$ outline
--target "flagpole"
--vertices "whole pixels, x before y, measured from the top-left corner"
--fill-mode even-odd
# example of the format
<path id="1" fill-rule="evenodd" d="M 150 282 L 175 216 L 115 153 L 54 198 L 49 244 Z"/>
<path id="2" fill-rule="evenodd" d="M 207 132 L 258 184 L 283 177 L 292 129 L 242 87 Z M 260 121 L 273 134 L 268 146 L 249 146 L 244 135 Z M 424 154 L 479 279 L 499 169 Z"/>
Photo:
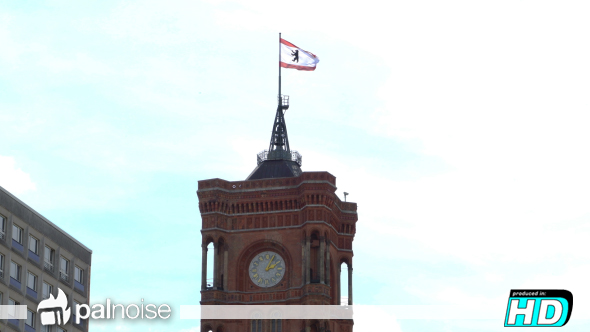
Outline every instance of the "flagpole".
<path id="1" fill-rule="evenodd" d="M 278 98 L 279 106 L 281 106 L 281 63 L 280 65 L 281 57 L 281 33 L 279 33 L 279 89 Z"/>

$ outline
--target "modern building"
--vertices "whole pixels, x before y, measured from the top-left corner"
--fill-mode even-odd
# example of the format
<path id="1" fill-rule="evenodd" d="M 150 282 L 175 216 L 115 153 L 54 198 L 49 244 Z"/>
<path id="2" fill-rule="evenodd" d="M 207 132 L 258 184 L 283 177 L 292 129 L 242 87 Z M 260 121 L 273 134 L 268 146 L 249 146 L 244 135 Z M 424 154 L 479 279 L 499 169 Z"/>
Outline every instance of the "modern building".
<path id="1" fill-rule="evenodd" d="M 0 186 L 0 304 L 5 305 L 27 305 L 27 319 L 0 319 L 0 331 L 39 332 L 61 332 L 88 331 L 88 321 L 83 319 L 79 325 L 74 323 L 74 310 L 72 309 L 72 317 L 67 324 L 60 326 L 42 326 L 37 310 L 38 304 L 52 294 L 54 298 L 58 296 L 58 287 L 65 293 L 70 308 L 74 308 L 76 304 L 88 304 L 89 294 L 92 251 Z"/>
<path id="2" fill-rule="evenodd" d="M 336 177 L 327 172 L 301 172 L 301 155 L 290 149 L 284 116 L 284 112 L 288 107 L 284 98 L 279 98 L 269 149 L 258 154 L 256 169 L 244 181 L 230 181 L 215 179 L 199 181 L 197 194 L 202 221 L 202 268 L 201 305 L 246 305 L 250 304 L 297 305 L 340 305 L 344 286 L 348 291 L 348 304 L 352 304 L 352 245 L 358 220 L 356 203 L 342 202 L 336 194 Z M 254 332 L 352 332 L 353 320 L 283 320 L 277 315 L 276 319 L 262 320 L 255 317 L 248 320 L 201 320 L 201 329 L 205 332 L 249 331 Z M 207 282 L 207 248 L 212 242 L 214 252 L 213 281 Z M 342 263 L 348 266 L 348 285 L 341 284 Z"/>

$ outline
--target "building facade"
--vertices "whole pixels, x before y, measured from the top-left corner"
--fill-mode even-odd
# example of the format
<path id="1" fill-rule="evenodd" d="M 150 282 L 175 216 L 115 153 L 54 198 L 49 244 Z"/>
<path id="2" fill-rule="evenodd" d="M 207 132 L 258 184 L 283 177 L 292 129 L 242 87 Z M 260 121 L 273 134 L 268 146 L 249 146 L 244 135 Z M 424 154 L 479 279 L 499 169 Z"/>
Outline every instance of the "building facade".
<path id="1" fill-rule="evenodd" d="M 356 203 L 342 202 L 336 194 L 336 178 L 328 172 L 301 172 L 301 155 L 290 150 L 284 116 L 285 105 L 279 102 L 269 149 L 258 154 L 258 165 L 245 181 L 232 181 L 214 179 L 199 181 L 197 194 L 202 221 L 202 262 L 201 305 L 239 305 L 258 304 L 289 305 L 340 305 L 344 286 L 348 292 L 347 304 L 352 304 L 352 246 L 358 217 Z M 278 317 L 269 321 L 254 318 L 247 320 L 201 320 L 201 327 L 204 332 L 250 331 L 255 332 L 352 332 L 353 320 L 283 320 Z M 213 280 L 207 281 L 207 256 L 209 244 L 213 244 Z M 342 272 L 348 273 L 348 284 L 342 285 Z M 344 263 L 349 269 L 341 269 Z"/>
<path id="2" fill-rule="evenodd" d="M 0 303 L 4 305 L 27 305 L 27 320 L 0 319 L 0 331 L 39 332 L 55 332 L 88 331 L 88 320 L 81 320 L 81 324 L 75 324 L 74 310 L 72 309 L 72 318 L 64 326 L 42 326 L 37 309 L 40 302 L 52 295 L 58 297 L 58 288 L 64 292 L 68 300 L 69 307 L 74 308 L 76 304 L 89 304 L 91 261 L 92 251 L 0 186 Z"/>

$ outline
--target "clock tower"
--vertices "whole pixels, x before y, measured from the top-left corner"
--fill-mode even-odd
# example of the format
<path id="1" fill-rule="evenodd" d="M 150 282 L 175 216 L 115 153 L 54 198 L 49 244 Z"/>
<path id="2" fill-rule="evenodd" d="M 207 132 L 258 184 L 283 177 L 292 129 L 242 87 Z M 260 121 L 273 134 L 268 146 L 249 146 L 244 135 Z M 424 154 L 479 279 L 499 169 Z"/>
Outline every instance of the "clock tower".
<path id="1" fill-rule="evenodd" d="M 358 217 L 356 203 L 342 202 L 336 194 L 336 178 L 328 172 L 301 172 L 302 157 L 299 153 L 290 149 L 284 115 L 288 107 L 288 96 L 280 96 L 272 132 L 269 149 L 258 154 L 256 167 L 245 181 L 228 181 L 217 178 L 199 181 L 197 194 L 202 221 L 202 262 L 201 305 L 247 305 L 251 304 L 294 305 L 340 305 L 342 290 L 347 289 L 348 293 L 347 304 L 352 305 L 352 246 Z M 263 320 L 252 317 L 252 319 L 220 320 L 201 320 L 201 329 L 205 332 L 313 332 L 352 332 L 353 320 L 283 320 L 279 318 Z M 208 248 L 213 251 L 213 263 L 212 280 L 207 280 L 207 264 Z M 348 284 L 342 284 L 341 273 L 348 273 Z"/>

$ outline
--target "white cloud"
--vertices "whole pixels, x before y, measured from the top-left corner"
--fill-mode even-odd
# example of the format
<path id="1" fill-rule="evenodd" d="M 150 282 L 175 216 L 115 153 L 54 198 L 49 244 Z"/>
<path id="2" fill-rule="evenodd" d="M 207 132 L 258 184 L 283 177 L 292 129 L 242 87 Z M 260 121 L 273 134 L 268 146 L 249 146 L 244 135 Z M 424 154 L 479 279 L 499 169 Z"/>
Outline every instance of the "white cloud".
<path id="1" fill-rule="evenodd" d="M 373 310 L 369 313 L 365 310 L 360 310 L 355 312 L 354 321 L 354 331 L 382 331 L 401 332 L 402 330 L 399 324 L 395 318 L 385 310 L 378 307 L 372 307 Z"/>
<path id="2" fill-rule="evenodd" d="M 30 175 L 19 168 L 17 168 L 14 157 L 4 156 L 0 156 L 0 185 L 13 194 L 18 195 L 30 191 L 36 190 L 36 184 L 31 179 Z"/>

